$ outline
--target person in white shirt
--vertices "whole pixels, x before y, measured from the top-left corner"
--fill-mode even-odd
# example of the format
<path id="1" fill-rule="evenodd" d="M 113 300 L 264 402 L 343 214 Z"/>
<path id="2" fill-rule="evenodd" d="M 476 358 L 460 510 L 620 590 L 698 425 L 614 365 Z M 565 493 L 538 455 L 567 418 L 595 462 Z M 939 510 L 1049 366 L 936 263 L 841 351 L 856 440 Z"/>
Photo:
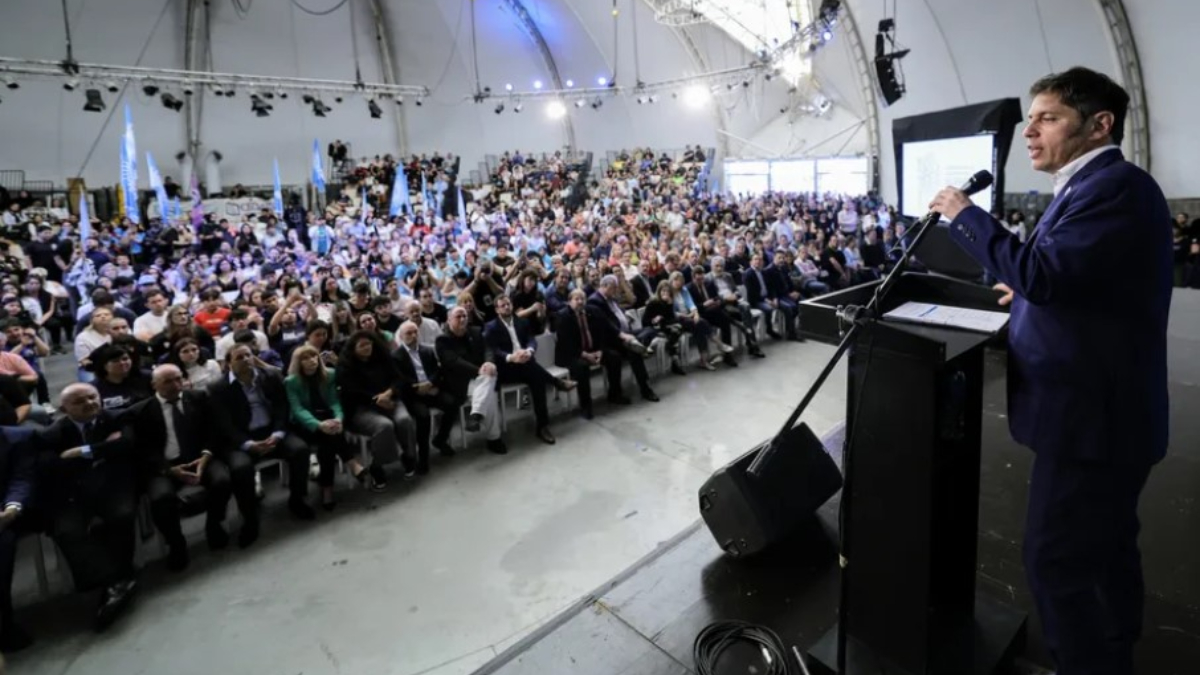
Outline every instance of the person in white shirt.
<path id="1" fill-rule="evenodd" d="M 837 220 L 840 231 L 848 235 L 855 235 L 858 230 L 859 219 L 858 214 L 851 201 L 846 201 L 843 207 L 843 210 L 838 213 Z"/>
<path id="2" fill-rule="evenodd" d="M 133 326 L 133 331 L 136 338 L 141 341 L 147 342 L 164 330 L 167 324 L 167 310 L 169 306 L 169 301 L 165 293 L 161 289 L 153 288 L 146 292 L 146 305 L 149 311 L 135 319 Z"/>
<path id="3" fill-rule="evenodd" d="M 216 341 L 214 347 L 216 361 L 224 363 L 226 354 L 234 345 L 234 335 L 241 330 L 250 329 L 251 317 L 249 311 L 242 306 L 231 310 L 229 317 L 229 330 Z M 258 352 L 267 351 L 270 347 L 266 334 L 254 328 L 255 342 Z"/>
<path id="4" fill-rule="evenodd" d="M 81 382 L 91 382 L 96 377 L 84 367 L 89 365 L 89 356 L 100 346 L 111 342 L 112 338 L 109 328 L 113 316 L 112 309 L 105 307 L 99 307 L 92 312 L 90 324 L 76 337 L 74 347 L 74 355 L 79 366 L 78 377 Z"/>
<path id="5" fill-rule="evenodd" d="M 406 307 L 406 319 L 418 327 L 418 343 L 423 346 L 434 347 L 438 337 L 442 332 L 441 326 L 434 320 L 423 316 L 420 302 L 413 302 Z M 400 336 L 398 331 L 395 337 L 395 346 L 400 346 Z"/>

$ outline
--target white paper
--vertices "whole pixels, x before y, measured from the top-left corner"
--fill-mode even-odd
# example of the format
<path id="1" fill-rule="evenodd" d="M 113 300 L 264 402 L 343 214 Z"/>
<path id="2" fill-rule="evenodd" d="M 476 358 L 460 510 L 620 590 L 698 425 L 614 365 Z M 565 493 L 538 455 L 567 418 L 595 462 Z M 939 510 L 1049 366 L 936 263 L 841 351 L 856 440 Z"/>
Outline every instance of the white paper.
<path id="1" fill-rule="evenodd" d="M 952 306 L 913 302 L 906 303 L 885 314 L 883 318 L 923 324 L 956 328 L 987 333 L 995 332 L 1004 327 L 1009 318 L 1008 314 L 1001 312 L 970 309 Z"/>

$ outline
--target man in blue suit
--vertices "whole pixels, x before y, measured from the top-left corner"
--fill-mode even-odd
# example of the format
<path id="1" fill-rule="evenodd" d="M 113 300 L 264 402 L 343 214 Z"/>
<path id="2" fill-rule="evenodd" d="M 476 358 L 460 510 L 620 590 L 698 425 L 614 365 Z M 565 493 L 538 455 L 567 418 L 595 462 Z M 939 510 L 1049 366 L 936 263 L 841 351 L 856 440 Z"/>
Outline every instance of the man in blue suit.
<path id="1" fill-rule="evenodd" d="M 1053 174 L 1055 198 L 1025 244 L 953 187 L 941 191 L 929 206 L 951 220 L 952 237 L 1003 284 L 1001 304 L 1012 303 L 1009 337 L 1008 403 L 1013 438 L 1035 451 L 1023 554 L 1027 575 L 1059 675 L 1132 675 L 1132 646 L 1140 635 L 1144 589 L 1138 547 L 1137 501 L 1152 466 L 1164 457 L 1168 439 L 1167 328 L 1172 282 L 1172 221 L 1164 196 L 1152 177 L 1124 159 L 1119 149 L 1129 96 L 1106 76 L 1080 67 L 1035 82 L 1025 137 L 1034 169 Z"/>

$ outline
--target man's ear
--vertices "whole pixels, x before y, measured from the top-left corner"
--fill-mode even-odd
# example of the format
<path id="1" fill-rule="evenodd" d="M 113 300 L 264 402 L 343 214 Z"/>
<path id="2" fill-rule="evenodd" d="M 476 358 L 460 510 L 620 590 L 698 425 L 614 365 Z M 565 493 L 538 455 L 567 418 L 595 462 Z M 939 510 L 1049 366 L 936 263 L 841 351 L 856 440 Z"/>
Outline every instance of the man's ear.
<path id="1" fill-rule="evenodd" d="M 1115 117 L 1113 113 L 1108 111 L 1102 111 L 1093 116 L 1089 133 L 1091 137 L 1097 139 L 1112 135 L 1114 131 Z"/>

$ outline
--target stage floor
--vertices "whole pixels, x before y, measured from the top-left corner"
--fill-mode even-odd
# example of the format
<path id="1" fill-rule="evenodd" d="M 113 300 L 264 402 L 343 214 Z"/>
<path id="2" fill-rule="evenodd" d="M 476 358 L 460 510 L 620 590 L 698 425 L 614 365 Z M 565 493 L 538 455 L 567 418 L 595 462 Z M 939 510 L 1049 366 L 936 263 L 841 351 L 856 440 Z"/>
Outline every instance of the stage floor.
<path id="1" fill-rule="evenodd" d="M 694 672 L 691 644 L 699 631 L 714 620 L 735 619 L 763 624 L 777 631 L 786 645 L 805 651 L 835 624 L 838 586 L 833 537 L 838 497 L 818 511 L 819 530 L 803 533 L 792 543 L 757 559 L 737 562 L 725 558 L 699 522 L 481 668 L 476 674 L 666 675 Z M 1141 503 L 1143 527 L 1141 539 L 1147 587 L 1145 633 L 1136 655 L 1139 672 L 1157 675 L 1194 675 L 1200 662 L 1200 519 L 1195 503 L 1200 491 L 1200 292 L 1177 292 L 1173 305 L 1170 334 L 1171 447 L 1166 458 L 1152 473 Z M 1030 614 L 1026 659 L 1036 663 L 1048 663 L 1021 565 L 1021 541 L 1031 455 L 1012 441 L 1008 435 L 1004 391 L 1004 353 L 991 351 L 987 357 L 977 581 L 979 591 Z M 834 431 L 824 439 L 840 462 L 841 431 Z M 728 672 L 751 672 L 736 667 Z"/>

